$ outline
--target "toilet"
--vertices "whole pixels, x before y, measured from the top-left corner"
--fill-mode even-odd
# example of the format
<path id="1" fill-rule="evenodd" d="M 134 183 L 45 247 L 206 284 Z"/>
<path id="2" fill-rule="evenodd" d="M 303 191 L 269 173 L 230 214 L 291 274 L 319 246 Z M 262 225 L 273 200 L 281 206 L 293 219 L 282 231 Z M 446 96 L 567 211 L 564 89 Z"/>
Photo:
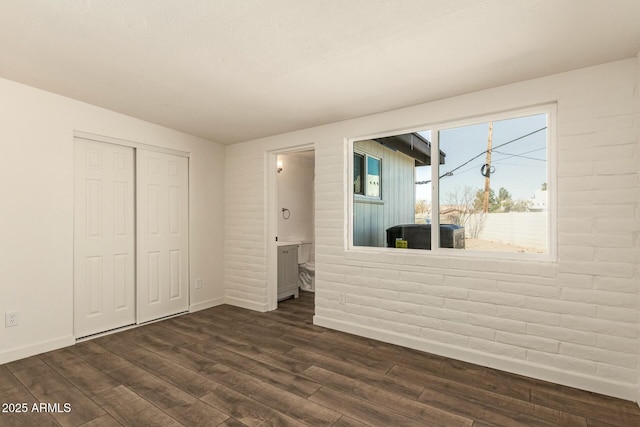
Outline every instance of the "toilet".
<path id="1" fill-rule="evenodd" d="M 313 250 L 313 243 L 304 241 L 299 243 L 298 248 L 298 284 L 300 289 L 304 291 L 309 291 L 313 292 L 315 289 L 315 266 Z"/>

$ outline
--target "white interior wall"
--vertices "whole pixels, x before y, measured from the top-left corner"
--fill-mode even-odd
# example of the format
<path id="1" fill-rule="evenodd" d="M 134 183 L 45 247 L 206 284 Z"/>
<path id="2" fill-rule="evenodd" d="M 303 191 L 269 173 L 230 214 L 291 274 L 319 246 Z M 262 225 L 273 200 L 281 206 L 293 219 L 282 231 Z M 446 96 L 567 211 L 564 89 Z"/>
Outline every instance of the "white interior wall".
<path id="1" fill-rule="evenodd" d="M 267 262 L 266 211 L 267 152 L 297 145 L 299 141 L 313 141 L 316 149 L 316 324 L 505 370 L 632 400 L 636 398 L 638 378 L 638 319 L 639 224 L 638 57 L 352 120 L 229 146 L 226 152 L 227 184 L 226 188 L 227 238 L 234 237 L 234 245 L 227 245 L 225 274 L 227 302 L 257 309 L 267 308 Z M 557 162 L 557 262 L 542 262 L 438 256 L 428 253 L 392 253 L 358 249 L 346 250 L 347 165 L 351 158 L 345 140 L 395 130 L 411 130 L 425 125 L 535 105 L 557 102 L 557 140 L 551 148 Z M 242 177 L 241 187 L 229 184 Z M 339 303 L 341 293 L 346 296 L 346 304 Z"/>
<path id="2" fill-rule="evenodd" d="M 280 241 L 313 241 L 314 229 L 314 161 L 312 156 L 294 153 L 277 155 L 283 162 L 283 169 L 277 176 L 278 220 L 278 237 Z M 288 209 L 288 219 L 284 219 L 282 208 Z"/>
<path id="3" fill-rule="evenodd" d="M 74 131 L 81 131 L 190 152 L 190 277 L 192 309 L 199 309 L 222 303 L 224 294 L 223 263 L 224 211 L 222 205 L 224 182 L 224 146 L 7 80 L 0 80 L 0 180 L 2 184 L 0 211 L 0 314 L 14 310 L 19 311 L 19 326 L 10 328 L 0 325 L 0 363 L 6 362 L 74 343 L 73 328 L 73 163 Z M 202 278 L 203 289 L 195 289 L 195 278 Z"/>

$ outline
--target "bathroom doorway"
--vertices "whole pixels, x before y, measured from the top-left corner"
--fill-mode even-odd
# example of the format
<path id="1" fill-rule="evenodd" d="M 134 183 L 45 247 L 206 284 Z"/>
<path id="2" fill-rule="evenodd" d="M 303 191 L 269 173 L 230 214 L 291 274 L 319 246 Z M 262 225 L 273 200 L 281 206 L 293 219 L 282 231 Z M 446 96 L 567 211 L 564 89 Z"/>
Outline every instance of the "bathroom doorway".
<path id="1" fill-rule="evenodd" d="M 269 225 L 275 234 L 270 252 L 269 271 L 269 279 L 270 309 L 276 309 L 280 301 L 294 299 L 288 304 L 294 303 L 301 294 L 305 300 L 314 299 L 315 283 L 315 152 L 311 145 L 296 149 L 272 153 L 273 174 L 274 179 L 270 180 L 269 203 Z"/>

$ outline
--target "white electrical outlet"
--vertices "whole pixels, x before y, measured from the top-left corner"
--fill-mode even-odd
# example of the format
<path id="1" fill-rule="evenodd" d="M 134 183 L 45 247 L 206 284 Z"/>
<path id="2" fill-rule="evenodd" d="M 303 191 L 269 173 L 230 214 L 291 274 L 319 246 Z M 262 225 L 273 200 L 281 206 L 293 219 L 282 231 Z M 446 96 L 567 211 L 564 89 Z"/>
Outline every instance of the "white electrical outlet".
<path id="1" fill-rule="evenodd" d="M 18 312 L 16 311 L 5 312 L 5 327 L 11 327 L 18 326 L 19 322 Z"/>
<path id="2" fill-rule="evenodd" d="M 340 293 L 339 298 L 339 304 L 343 304 L 342 305 L 346 304 L 346 294 L 344 293 Z"/>
<path id="3" fill-rule="evenodd" d="M 202 280 L 201 278 L 197 278 L 196 281 L 196 289 L 200 289 L 204 286 L 202 284 Z"/>

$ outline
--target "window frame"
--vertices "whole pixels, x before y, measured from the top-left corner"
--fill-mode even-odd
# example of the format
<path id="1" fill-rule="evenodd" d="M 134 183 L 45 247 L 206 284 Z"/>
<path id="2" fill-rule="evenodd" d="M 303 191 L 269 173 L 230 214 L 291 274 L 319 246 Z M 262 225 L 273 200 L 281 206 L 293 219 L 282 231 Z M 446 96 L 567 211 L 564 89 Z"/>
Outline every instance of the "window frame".
<path id="1" fill-rule="evenodd" d="M 399 130 L 384 131 L 363 136 L 345 138 L 346 148 L 348 156 L 347 177 L 346 207 L 347 214 L 345 251 L 350 252 L 372 252 L 414 255 L 493 259 L 523 261 L 557 262 L 557 137 L 556 133 L 557 113 L 557 102 L 549 103 L 456 119 L 428 123 Z M 354 217 L 353 154 L 367 155 L 359 150 L 354 150 L 354 144 L 358 141 L 421 131 L 431 131 L 431 156 L 439 155 L 439 131 L 489 122 L 532 116 L 538 114 L 547 114 L 546 142 L 547 168 L 546 172 L 548 188 L 547 201 L 548 210 L 547 239 L 547 252 L 540 254 L 485 251 L 470 249 L 440 248 L 439 233 L 431 233 L 431 249 L 405 249 L 399 250 L 395 248 L 359 246 L 353 244 Z M 440 166 L 438 161 L 431 168 L 431 212 L 440 212 L 439 180 Z M 433 215 L 431 223 L 433 227 L 440 227 L 439 215 Z M 356 194 L 358 198 L 376 199 Z"/>

